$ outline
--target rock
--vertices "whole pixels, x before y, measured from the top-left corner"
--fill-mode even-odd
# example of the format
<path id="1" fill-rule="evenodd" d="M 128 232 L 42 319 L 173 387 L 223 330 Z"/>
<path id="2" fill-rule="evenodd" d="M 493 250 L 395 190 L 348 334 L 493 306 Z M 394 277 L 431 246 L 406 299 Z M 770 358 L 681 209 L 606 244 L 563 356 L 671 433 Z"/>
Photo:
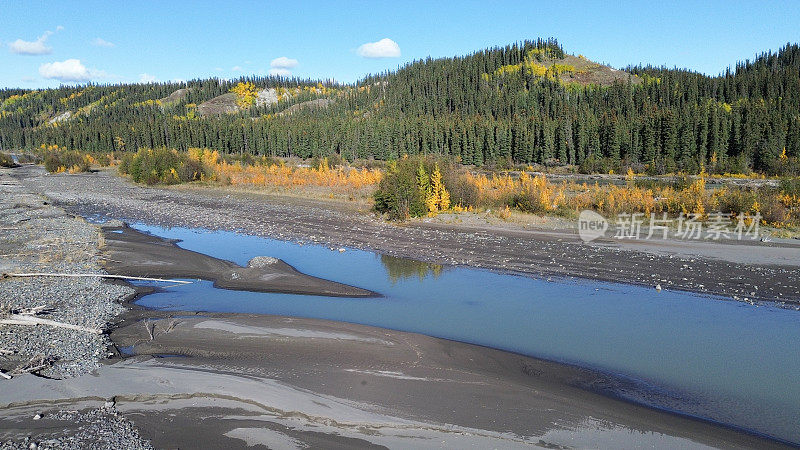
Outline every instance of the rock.
<path id="1" fill-rule="evenodd" d="M 259 256 L 251 259 L 248 263 L 248 267 L 255 268 L 262 268 L 276 263 L 280 261 L 279 259 L 273 257 L 263 256 Z"/>
<path id="2" fill-rule="evenodd" d="M 121 221 L 116 219 L 113 219 L 106 222 L 101 225 L 104 228 L 121 228 L 125 227 L 125 223 Z"/>
<path id="3" fill-rule="evenodd" d="M 261 89 L 263 90 L 258 91 L 255 101 L 256 106 L 267 106 L 275 104 L 279 101 L 276 89 L 274 88 Z"/>
<path id="4" fill-rule="evenodd" d="M 33 420 L 40 420 L 42 417 L 42 415 L 37 413 L 33 418 Z"/>
<path id="5" fill-rule="evenodd" d="M 219 115 L 233 113 L 239 111 L 239 108 L 236 102 L 237 97 L 235 93 L 226 93 L 205 102 L 204 102 L 197 106 L 197 113 L 201 116 Z"/>
<path id="6" fill-rule="evenodd" d="M 56 123 L 68 120 L 72 116 L 72 112 L 70 111 L 66 111 L 50 119 L 48 122 L 51 125 Z"/>
<path id="7" fill-rule="evenodd" d="M 182 88 L 175 91 L 168 96 L 158 100 L 163 104 L 178 103 L 184 99 L 191 91 L 187 88 Z"/>
<path id="8" fill-rule="evenodd" d="M 330 106 L 333 100 L 325 98 L 318 99 L 302 102 L 291 106 L 283 111 L 277 114 L 280 115 L 289 115 L 302 110 L 309 109 L 324 109 Z"/>

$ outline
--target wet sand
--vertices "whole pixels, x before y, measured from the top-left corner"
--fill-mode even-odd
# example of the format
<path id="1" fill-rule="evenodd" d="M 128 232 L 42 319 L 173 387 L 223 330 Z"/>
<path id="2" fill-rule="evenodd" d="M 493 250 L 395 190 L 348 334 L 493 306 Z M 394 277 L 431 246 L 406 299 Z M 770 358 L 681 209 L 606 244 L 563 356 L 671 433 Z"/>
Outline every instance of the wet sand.
<path id="1" fill-rule="evenodd" d="M 213 281 L 216 287 L 227 289 L 340 297 L 374 297 L 380 295 L 371 291 L 303 274 L 279 259 L 268 257 L 253 258 L 245 268 L 234 263 L 180 248 L 174 242 L 140 232 L 123 225 L 102 227 L 104 240 L 102 247 L 104 258 L 104 267 L 110 274 L 143 277 L 182 278 L 197 278 Z"/>
<path id="2" fill-rule="evenodd" d="M 613 399 L 584 388 L 609 382 L 601 374 L 497 350 L 413 334 L 338 322 L 259 315 L 170 313 L 138 309 L 128 313 L 110 336 L 117 345 L 136 355 L 101 368 L 97 374 L 61 381 L 21 376 L 9 382 L 0 397 L 0 438 L 33 431 L 32 415 L 52 407 L 95 407 L 113 398 L 117 410 L 134 423 L 141 435 L 158 447 L 175 447 L 200 442 L 229 447 L 259 444 L 274 446 L 289 443 L 328 447 L 509 448 L 534 446 L 591 448 L 604 447 L 682 447 L 767 448 L 781 445 L 730 429 Z"/>

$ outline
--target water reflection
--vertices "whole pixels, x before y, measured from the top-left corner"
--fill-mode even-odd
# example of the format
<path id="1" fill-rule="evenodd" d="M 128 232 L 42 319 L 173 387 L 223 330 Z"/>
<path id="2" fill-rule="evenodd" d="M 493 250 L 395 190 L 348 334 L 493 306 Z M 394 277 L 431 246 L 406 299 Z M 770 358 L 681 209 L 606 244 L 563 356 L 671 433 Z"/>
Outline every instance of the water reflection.
<path id="1" fill-rule="evenodd" d="M 386 255 L 381 255 L 380 260 L 387 272 L 389 279 L 393 285 L 400 281 L 416 277 L 422 282 L 429 274 L 435 279 L 441 275 L 444 269 L 442 265 L 428 263 L 420 261 Z"/>

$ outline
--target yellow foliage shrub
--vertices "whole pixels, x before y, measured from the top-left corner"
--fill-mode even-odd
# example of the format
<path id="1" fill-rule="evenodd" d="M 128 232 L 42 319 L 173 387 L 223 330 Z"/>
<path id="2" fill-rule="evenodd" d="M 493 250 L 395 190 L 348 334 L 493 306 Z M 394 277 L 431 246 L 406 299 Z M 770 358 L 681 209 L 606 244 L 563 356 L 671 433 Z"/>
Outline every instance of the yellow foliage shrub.
<path id="1" fill-rule="evenodd" d="M 190 149 L 190 156 L 198 160 L 211 169 L 217 179 L 224 179 L 232 185 L 252 185 L 273 186 L 287 188 L 298 186 L 320 186 L 336 188 L 346 188 L 359 189 L 366 186 L 376 185 L 380 181 L 382 173 L 379 169 L 358 169 L 346 167 L 336 168 L 330 168 L 326 161 L 317 168 L 287 166 L 286 164 L 260 163 L 252 165 L 244 165 L 239 162 L 229 163 L 221 160 L 217 152 L 200 151 L 199 149 Z"/>

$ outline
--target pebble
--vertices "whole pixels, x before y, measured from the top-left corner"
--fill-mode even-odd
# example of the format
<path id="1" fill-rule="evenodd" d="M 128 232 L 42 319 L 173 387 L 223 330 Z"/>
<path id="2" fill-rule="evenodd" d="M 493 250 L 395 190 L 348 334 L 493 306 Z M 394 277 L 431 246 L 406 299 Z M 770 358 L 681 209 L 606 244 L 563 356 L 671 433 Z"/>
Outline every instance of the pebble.
<path id="1" fill-rule="evenodd" d="M 98 227 L 67 214 L 61 209 L 42 201 L 42 197 L 10 177 L 4 175 L 0 184 L 0 227 L 14 228 L 14 232 L 3 236 L 3 241 L 15 245 L 17 252 L 3 260 L 17 271 L 32 272 L 54 272 L 71 273 L 102 272 L 98 252 Z M 118 302 L 133 293 L 133 289 L 117 284 L 111 284 L 96 278 L 10 278 L 0 283 L 0 299 L 16 308 L 27 308 L 47 304 L 55 309 L 47 317 L 57 321 L 93 327 L 103 327 L 125 310 Z M 22 363 L 42 353 L 55 363 L 41 372 L 45 375 L 55 378 L 73 377 L 96 370 L 111 343 L 106 335 L 92 335 L 68 329 L 49 327 L 0 326 L 0 339 L 4 348 L 14 348 L 13 359 Z M 24 227 L 15 224 L 24 220 Z"/>

